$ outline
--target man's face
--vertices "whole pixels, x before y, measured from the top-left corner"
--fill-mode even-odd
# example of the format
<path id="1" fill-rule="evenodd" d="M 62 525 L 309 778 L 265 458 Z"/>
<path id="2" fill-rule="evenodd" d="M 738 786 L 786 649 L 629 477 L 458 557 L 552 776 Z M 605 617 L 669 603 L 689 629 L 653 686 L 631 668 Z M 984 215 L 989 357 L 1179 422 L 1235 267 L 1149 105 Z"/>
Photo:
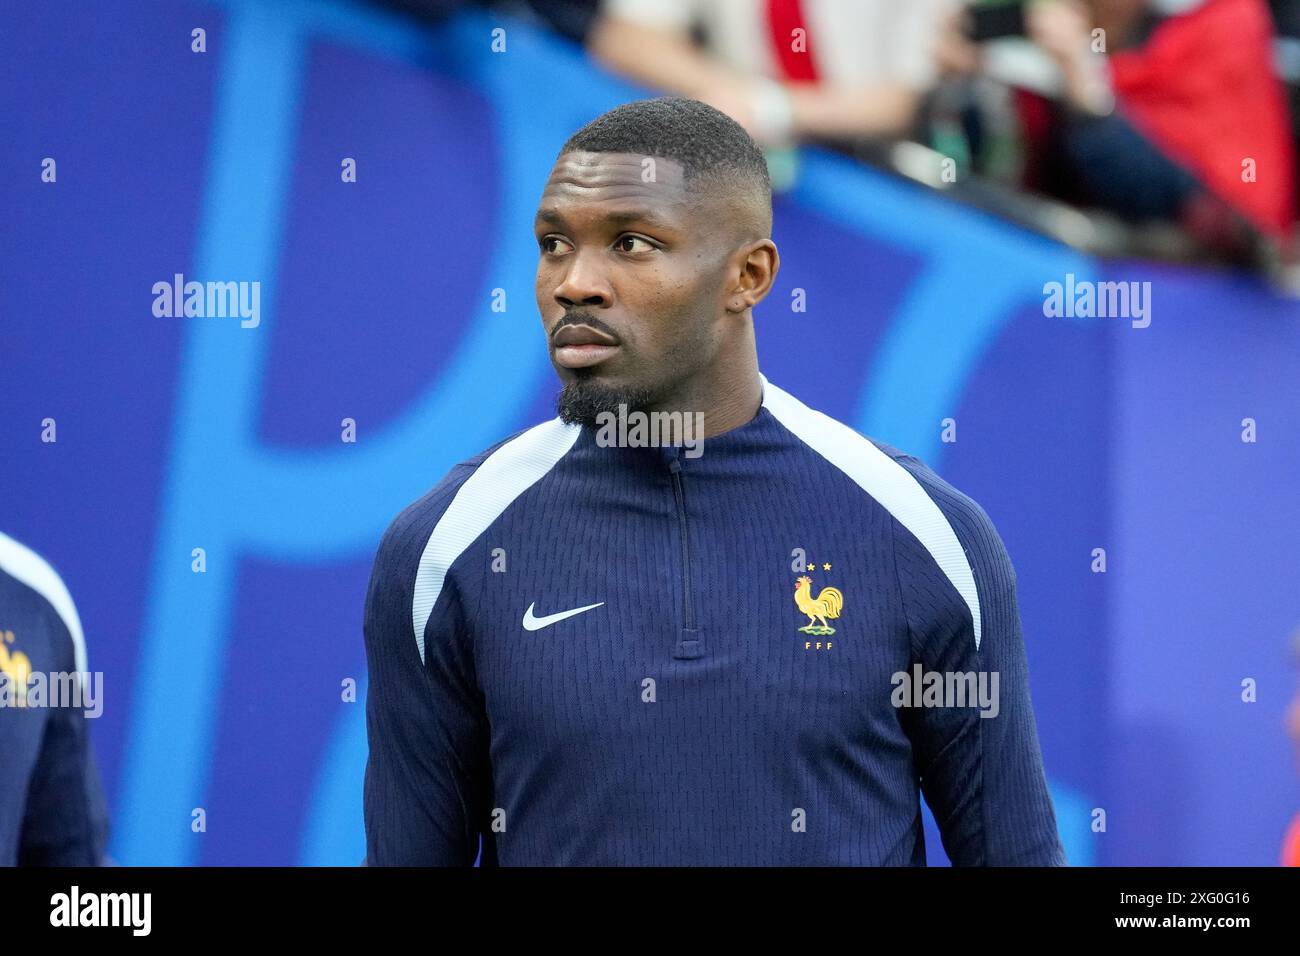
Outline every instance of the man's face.
<path id="1" fill-rule="evenodd" d="M 631 409 L 657 407 L 681 391 L 682 383 L 709 366 L 718 351 L 723 280 L 728 253 L 719 204 L 686 191 L 679 163 L 656 157 L 650 167 L 639 154 L 580 152 L 562 154 L 551 172 L 539 205 L 534 231 L 540 247 L 535 293 L 553 364 L 564 386 L 559 406 L 568 419 L 592 422 L 599 410 L 615 411 L 621 401 Z"/>

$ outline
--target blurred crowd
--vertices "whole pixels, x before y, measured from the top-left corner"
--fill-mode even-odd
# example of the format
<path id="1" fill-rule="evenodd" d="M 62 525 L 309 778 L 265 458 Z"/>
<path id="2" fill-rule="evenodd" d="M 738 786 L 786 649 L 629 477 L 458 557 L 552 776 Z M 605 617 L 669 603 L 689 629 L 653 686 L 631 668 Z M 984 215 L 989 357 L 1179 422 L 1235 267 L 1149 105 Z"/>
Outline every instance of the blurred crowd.
<path id="1" fill-rule="evenodd" d="M 797 144 L 816 143 L 920 181 L 1099 253 L 1137 254 L 1260 266 L 1294 290 L 1300 290 L 1300 245 L 1297 241 L 1297 141 L 1300 130 L 1300 0 L 727 0 L 483 0 L 489 6 L 532 18 L 584 45 L 596 62 L 644 86 L 701 99 L 733 116 L 765 147 L 777 189 L 797 177 Z M 389 0 L 389 4 L 436 17 L 462 5 L 454 0 Z"/>

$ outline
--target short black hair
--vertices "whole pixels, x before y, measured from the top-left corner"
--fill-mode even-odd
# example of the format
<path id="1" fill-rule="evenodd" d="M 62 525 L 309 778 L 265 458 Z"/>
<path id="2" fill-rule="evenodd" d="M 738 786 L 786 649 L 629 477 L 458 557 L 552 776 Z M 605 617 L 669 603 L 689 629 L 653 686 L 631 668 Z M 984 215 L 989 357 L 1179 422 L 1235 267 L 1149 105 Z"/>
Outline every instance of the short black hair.
<path id="1" fill-rule="evenodd" d="M 568 138 L 558 155 L 576 151 L 628 153 L 671 159 L 681 165 L 687 188 L 730 191 L 748 198 L 757 210 L 765 210 L 766 230 L 770 232 L 772 190 L 766 159 L 760 147 L 740 124 L 724 113 L 698 100 L 677 96 L 665 96 L 628 102 L 595 118 Z"/>

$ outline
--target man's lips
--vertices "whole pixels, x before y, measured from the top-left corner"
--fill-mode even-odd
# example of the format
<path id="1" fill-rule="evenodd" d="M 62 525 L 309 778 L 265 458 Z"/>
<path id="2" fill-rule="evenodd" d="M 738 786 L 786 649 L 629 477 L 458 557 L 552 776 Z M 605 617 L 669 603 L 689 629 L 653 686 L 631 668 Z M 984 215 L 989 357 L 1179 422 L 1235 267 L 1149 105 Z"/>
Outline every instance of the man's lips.
<path id="1" fill-rule="evenodd" d="M 605 333 L 586 325 L 566 325 L 553 336 L 553 352 L 556 362 L 561 366 L 572 369 L 594 366 L 612 356 L 619 347 L 617 339 Z"/>

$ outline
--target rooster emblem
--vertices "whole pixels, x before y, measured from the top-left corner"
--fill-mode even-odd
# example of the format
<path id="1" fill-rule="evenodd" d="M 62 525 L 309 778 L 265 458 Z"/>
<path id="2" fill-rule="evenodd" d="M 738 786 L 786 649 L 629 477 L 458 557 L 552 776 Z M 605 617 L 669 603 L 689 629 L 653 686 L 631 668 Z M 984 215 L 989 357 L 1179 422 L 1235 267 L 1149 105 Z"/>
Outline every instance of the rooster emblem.
<path id="1" fill-rule="evenodd" d="M 12 631 L 0 632 L 0 673 L 4 674 L 14 686 L 15 702 L 18 707 L 26 706 L 26 700 L 32 672 L 31 662 L 27 655 L 19 651 L 11 653 L 5 644 L 14 644 L 15 636 Z"/>
<path id="2" fill-rule="evenodd" d="M 816 598 L 812 598 L 811 587 L 812 583 L 810 576 L 804 575 L 797 578 L 794 599 L 799 611 L 809 618 L 809 624 L 798 629 L 802 633 L 821 636 L 834 634 L 835 630 L 826 623 L 828 618 L 839 618 L 843 605 L 843 594 L 835 587 L 824 587 Z"/>

